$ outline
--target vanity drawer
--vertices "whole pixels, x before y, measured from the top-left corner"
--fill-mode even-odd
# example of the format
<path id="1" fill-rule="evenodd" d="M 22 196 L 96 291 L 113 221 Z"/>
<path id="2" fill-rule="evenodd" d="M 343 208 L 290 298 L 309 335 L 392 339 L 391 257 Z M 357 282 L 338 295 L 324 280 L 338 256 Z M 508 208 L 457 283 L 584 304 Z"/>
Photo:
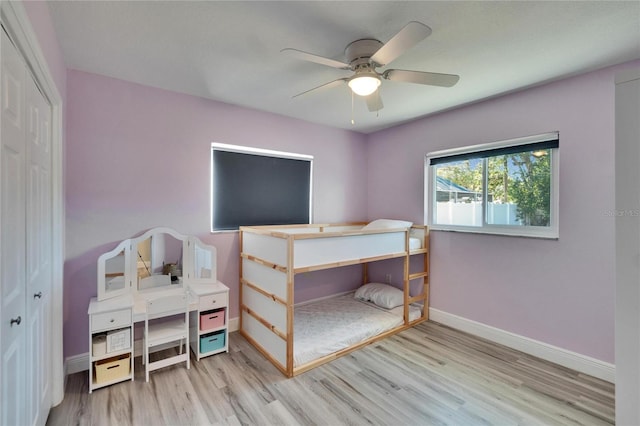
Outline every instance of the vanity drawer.
<path id="1" fill-rule="evenodd" d="M 91 322 L 91 332 L 102 330 L 120 328 L 130 326 L 131 322 L 131 309 L 124 309 L 110 312 L 92 314 Z"/>
<path id="2" fill-rule="evenodd" d="M 207 310 L 224 307 L 228 306 L 228 292 L 221 292 L 221 293 L 199 296 L 199 310 L 202 311 Z"/>

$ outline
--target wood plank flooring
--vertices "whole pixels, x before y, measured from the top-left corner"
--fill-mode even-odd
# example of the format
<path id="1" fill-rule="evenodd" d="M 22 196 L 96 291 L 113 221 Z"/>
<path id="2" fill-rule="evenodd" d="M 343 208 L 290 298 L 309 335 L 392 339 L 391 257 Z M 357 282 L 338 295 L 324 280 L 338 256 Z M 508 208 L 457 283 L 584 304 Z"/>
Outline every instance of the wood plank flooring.
<path id="1" fill-rule="evenodd" d="M 88 393 L 87 372 L 69 375 L 63 403 L 51 410 L 47 425 L 257 425 L 601 425 L 614 423 L 614 385 L 435 323 L 427 322 L 288 380 L 236 332 L 230 335 L 230 352 L 192 362 L 190 371 L 182 364 L 151 373 L 150 383 L 145 382 L 140 357 L 136 358 L 136 381 L 117 384 Z"/>

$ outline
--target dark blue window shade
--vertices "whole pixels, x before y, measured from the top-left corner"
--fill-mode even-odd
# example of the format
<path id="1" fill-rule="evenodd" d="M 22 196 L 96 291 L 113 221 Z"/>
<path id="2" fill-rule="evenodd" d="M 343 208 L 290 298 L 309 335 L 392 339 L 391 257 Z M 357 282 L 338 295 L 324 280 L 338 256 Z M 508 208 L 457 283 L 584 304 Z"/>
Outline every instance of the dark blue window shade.
<path id="1" fill-rule="evenodd" d="M 295 224 L 310 224 L 310 212 L 312 172 L 312 162 L 308 160 L 295 159 L 212 149 L 212 230 L 235 230 L 241 226 Z"/>
<path id="2" fill-rule="evenodd" d="M 518 145 L 509 146 L 486 150 L 469 152 L 429 158 L 429 164 L 434 165 L 470 159 L 485 158 L 503 155 L 507 155 L 524 152 L 559 148 L 559 139 L 554 139 Z"/>

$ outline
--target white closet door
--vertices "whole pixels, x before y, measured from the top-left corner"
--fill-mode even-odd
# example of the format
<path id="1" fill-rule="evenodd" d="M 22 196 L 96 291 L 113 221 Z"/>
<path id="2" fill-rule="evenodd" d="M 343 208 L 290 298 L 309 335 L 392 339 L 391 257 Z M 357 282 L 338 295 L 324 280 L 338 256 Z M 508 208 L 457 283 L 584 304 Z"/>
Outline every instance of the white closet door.
<path id="1" fill-rule="evenodd" d="M 26 83 L 26 110 L 27 130 L 26 135 L 27 153 L 26 200 L 27 198 L 26 227 L 27 252 L 26 269 L 27 337 L 27 412 L 29 425 L 44 425 L 51 402 L 50 378 L 51 374 L 50 340 L 51 332 L 50 309 L 52 273 L 52 255 L 51 251 L 52 229 L 51 170 L 51 154 L 50 139 L 51 114 L 49 106 L 33 80 L 29 79 Z"/>
<path id="2" fill-rule="evenodd" d="M 26 183 L 25 178 L 25 149 L 24 138 L 26 121 L 24 116 L 25 82 L 26 75 L 24 63 L 12 44 L 2 30 L 0 73 L 1 131 L 0 150 L 0 278 L 0 315 L 1 319 L 0 332 L 1 388 L 0 425 L 27 424 L 25 401 L 25 330 L 26 326 L 25 287 L 25 242 Z"/>

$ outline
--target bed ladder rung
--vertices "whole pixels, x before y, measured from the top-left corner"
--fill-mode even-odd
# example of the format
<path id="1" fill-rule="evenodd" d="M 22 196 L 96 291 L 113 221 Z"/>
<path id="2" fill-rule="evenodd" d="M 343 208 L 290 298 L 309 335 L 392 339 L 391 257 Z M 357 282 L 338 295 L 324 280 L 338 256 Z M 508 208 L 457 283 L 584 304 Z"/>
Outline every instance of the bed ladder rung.
<path id="1" fill-rule="evenodd" d="M 422 248 L 418 249 L 411 249 L 409 253 L 411 255 L 424 254 L 428 253 L 428 249 L 426 248 Z"/>
<path id="2" fill-rule="evenodd" d="M 420 294 L 409 298 L 408 302 L 411 304 L 421 301 L 425 300 L 426 296 L 424 294 Z"/>
<path id="3" fill-rule="evenodd" d="M 420 278 L 424 278 L 428 276 L 428 272 L 420 272 L 418 273 L 410 274 L 409 276 L 409 280 L 414 280 Z"/>

